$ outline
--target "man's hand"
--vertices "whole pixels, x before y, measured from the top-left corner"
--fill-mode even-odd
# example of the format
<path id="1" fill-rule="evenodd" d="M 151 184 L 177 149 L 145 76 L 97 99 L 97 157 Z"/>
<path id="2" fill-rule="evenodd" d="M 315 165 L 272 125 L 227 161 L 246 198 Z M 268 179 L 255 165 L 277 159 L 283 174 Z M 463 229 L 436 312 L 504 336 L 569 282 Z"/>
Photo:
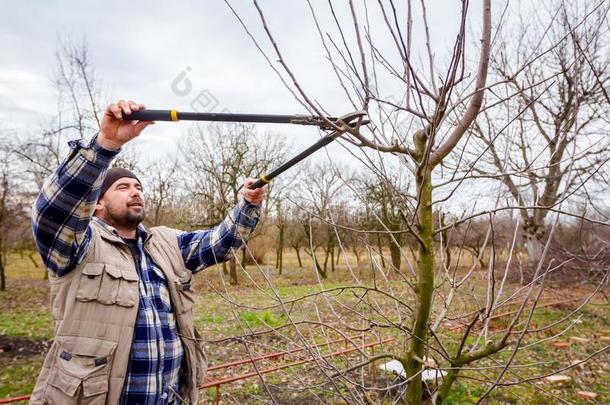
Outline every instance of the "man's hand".
<path id="1" fill-rule="evenodd" d="M 122 118 L 122 112 L 128 115 L 133 111 L 137 111 L 145 108 L 143 104 L 138 104 L 131 100 L 127 101 L 121 100 L 114 104 L 110 104 L 107 108 L 102 119 L 100 132 L 97 138 L 97 142 L 103 147 L 110 149 L 118 149 L 127 142 L 136 137 L 149 125 L 154 124 L 154 121 L 124 121 Z"/>
<path id="2" fill-rule="evenodd" d="M 248 178 L 244 182 L 244 184 L 241 189 L 240 193 L 244 198 L 245 200 L 254 205 L 258 205 L 265 199 L 267 192 L 267 187 L 265 186 L 255 189 L 249 189 L 250 185 L 257 181 L 257 179 Z"/>

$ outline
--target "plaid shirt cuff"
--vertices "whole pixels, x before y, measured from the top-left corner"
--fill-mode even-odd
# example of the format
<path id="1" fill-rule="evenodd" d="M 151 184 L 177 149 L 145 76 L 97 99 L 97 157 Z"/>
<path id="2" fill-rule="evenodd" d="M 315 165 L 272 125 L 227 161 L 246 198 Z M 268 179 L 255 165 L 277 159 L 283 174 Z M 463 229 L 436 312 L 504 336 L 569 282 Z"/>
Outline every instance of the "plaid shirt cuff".
<path id="1" fill-rule="evenodd" d="M 226 218 L 217 226 L 208 230 L 178 233 L 178 243 L 183 255 L 185 266 L 193 272 L 198 272 L 209 266 L 223 262 L 231 258 L 233 251 L 241 247 L 253 233 L 259 221 L 261 210 L 260 205 L 253 205 L 242 198 L 229 212 Z"/>
<path id="2" fill-rule="evenodd" d="M 235 222 L 239 224 L 247 227 L 253 230 L 258 222 L 260 218 L 261 209 L 261 205 L 255 205 L 241 198 L 237 205 L 232 211 L 238 217 Z"/>
<path id="3" fill-rule="evenodd" d="M 72 140 L 67 143 L 72 150 L 69 160 L 81 149 L 89 150 L 89 152 L 85 152 L 88 159 L 97 166 L 104 167 L 108 167 L 114 158 L 115 158 L 122 149 L 108 149 L 101 146 L 97 141 L 98 133 L 97 133 L 86 143 L 82 140 Z"/>

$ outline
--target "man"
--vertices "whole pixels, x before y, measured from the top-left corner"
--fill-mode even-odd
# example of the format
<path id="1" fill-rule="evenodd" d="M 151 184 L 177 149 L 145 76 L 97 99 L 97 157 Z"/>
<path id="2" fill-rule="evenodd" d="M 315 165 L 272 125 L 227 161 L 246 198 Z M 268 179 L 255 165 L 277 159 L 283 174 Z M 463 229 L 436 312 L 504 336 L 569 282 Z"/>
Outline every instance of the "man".
<path id="1" fill-rule="evenodd" d="M 254 179 L 247 179 L 241 192 L 243 198 L 222 223 L 207 231 L 181 232 L 164 227 L 146 228 L 140 224 L 145 219 L 145 203 L 142 187 L 136 176 L 128 170 L 108 167 L 123 145 L 138 136 L 151 122 L 122 121 L 121 116 L 145 108 L 141 104 L 122 100 L 106 109 L 99 132 L 88 144 L 70 141 L 71 153 L 46 181 L 34 205 L 33 230 L 37 246 L 49 273 L 52 309 L 56 335 L 31 398 L 32 404 L 152 404 L 197 403 L 198 386 L 203 380 L 207 365 L 200 338 L 193 326 L 191 274 L 229 258 L 233 250 L 240 247 L 256 226 L 260 213 L 259 205 L 265 197 L 266 189 L 248 190 Z"/>

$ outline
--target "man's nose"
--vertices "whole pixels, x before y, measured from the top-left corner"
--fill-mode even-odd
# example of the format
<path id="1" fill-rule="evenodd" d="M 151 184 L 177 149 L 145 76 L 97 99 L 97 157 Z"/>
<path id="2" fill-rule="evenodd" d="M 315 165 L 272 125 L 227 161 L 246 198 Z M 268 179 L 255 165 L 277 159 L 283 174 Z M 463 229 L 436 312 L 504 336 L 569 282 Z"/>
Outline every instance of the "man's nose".
<path id="1" fill-rule="evenodd" d="M 132 187 L 131 190 L 131 196 L 136 196 L 143 197 L 143 193 L 142 190 L 136 187 Z"/>

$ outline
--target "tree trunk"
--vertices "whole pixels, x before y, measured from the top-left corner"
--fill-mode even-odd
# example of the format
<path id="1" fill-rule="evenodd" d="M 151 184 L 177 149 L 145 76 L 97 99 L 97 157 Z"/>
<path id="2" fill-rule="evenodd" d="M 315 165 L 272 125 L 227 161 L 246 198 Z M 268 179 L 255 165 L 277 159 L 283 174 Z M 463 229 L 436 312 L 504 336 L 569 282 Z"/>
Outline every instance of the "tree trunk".
<path id="1" fill-rule="evenodd" d="M 416 176 L 417 188 L 417 194 L 420 198 L 417 211 L 418 226 L 417 227 L 420 239 L 417 263 L 417 282 L 416 291 L 417 297 L 415 310 L 412 316 L 412 335 L 409 342 L 404 365 L 408 378 L 413 378 L 407 386 L 406 400 L 408 404 L 422 404 L 422 380 L 421 375 L 422 365 L 428 341 L 428 324 L 431 310 L 434 287 L 434 246 L 433 242 L 434 226 L 432 210 L 432 197 L 431 172 L 424 167 L 420 167 Z M 424 156 L 427 139 L 423 137 L 416 137 L 416 147 L 419 157 Z"/>
<path id="2" fill-rule="evenodd" d="M 223 275 L 228 275 L 227 265 L 225 261 L 224 263 L 223 261 L 222 266 Z"/>
<path id="3" fill-rule="evenodd" d="M 384 259 L 382 247 L 380 233 L 377 233 L 377 242 L 380 256 L 381 260 L 382 268 L 384 269 L 386 268 L 385 259 Z"/>
<path id="4" fill-rule="evenodd" d="M 481 269 L 483 269 L 487 268 L 487 265 L 484 258 L 484 253 L 485 252 L 481 253 L 482 246 L 475 246 L 477 247 L 467 248 L 466 247 L 466 251 L 470 249 L 471 253 L 474 257 L 479 263 L 481 267 Z"/>
<path id="5" fill-rule="evenodd" d="M 451 249 L 449 245 L 449 234 L 447 229 L 446 229 L 442 231 L 442 238 L 444 245 L 445 257 L 445 261 L 444 265 L 446 268 L 450 268 L 452 256 L 451 255 Z M 445 221 L 445 214 L 443 213 L 440 217 L 440 226 L 444 228 L 446 224 Z"/>
<path id="6" fill-rule="evenodd" d="M 326 267 L 326 265 L 323 270 L 322 268 L 318 262 L 315 250 L 311 252 L 311 255 L 314 262 L 314 264 L 318 273 L 322 279 L 326 279 L 327 278 Z"/>
<path id="7" fill-rule="evenodd" d="M 394 268 L 398 271 L 400 271 L 401 261 L 401 250 L 399 246 L 393 241 L 395 240 L 391 240 L 389 247 L 390 251 L 392 264 Z"/>
<path id="8" fill-rule="evenodd" d="M 356 245 L 355 244 L 352 248 L 354 254 L 356 258 L 356 266 L 359 270 L 361 262 L 360 255 L 360 251 L 358 250 Z"/>
<path id="9" fill-rule="evenodd" d="M 3 236 L 0 236 L 0 291 L 6 291 L 6 267 L 8 252 L 6 241 Z"/>
<path id="10" fill-rule="evenodd" d="M 236 268 L 236 259 L 233 257 L 229 262 L 229 268 L 230 284 L 233 285 L 238 285 L 238 282 Z"/>
<path id="11" fill-rule="evenodd" d="M 528 253 L 528 262 L 537 264 L 542 256 L 544 235 L 545 231 L 543 221 L 543 216 L 535 211 L 534 215 L 523 218 L 522 236 Z"/>
<path id="12" fill-rule="evenodd" d="M 6 289 L 5 265 L 5 259 L 4 254 L 1 250 L 0 253 L 0 291 L 5 291 Z"/>
<path id="13" fill-rule="evenodd" d="M 242 256 L 241 265 L 243 269 L 246 269 L 247 253 L 246 245 L 244 244 L 245 245 L 241 248 L 242 250 Z"/>
<path id="14" fill-rule="evenodd" d="M 316 270 L 317 270 L 319 274 L 322 279 L 327 279 L 327 275 L 326 268 L 323 269 L 316 260 L 315 264 L 316 266 Z"/>
<path id="15" fill-rule="evenodd" d="M 276 265 L 278 269 L 278 274 L 280 275 L 282 274 L 283 264 L 284 239 L 284 227 L 283 223 L 281 223 L 279 229 L 278 245 L 277 250 L 277 261 Z"/>
<path id="16" fill-rule="evenodd" d="M 528 262 L 530 266 L 536 266 L 539 262 L 542 257 L 542 255 L 544 248 L 544 242 L 535 235 L 524 235 L 525 243 L 528 255 Z"/>
<path id="17" fill-rule="evenodd" d="M 278 252 L 278 261 L 276 266 L 277 266 L 279 276 L 280 275 L 282 275 L 283 265 L 283 249 L 280 249 Z"/>
<path id="18" fill-rule="evenodd" d="M 300 248 L 298 247 L 294 247 L 294 248 L 296 252 L 298 263 L 299 267 L 303 267 L 301 258 L 300 253 Z"/>

